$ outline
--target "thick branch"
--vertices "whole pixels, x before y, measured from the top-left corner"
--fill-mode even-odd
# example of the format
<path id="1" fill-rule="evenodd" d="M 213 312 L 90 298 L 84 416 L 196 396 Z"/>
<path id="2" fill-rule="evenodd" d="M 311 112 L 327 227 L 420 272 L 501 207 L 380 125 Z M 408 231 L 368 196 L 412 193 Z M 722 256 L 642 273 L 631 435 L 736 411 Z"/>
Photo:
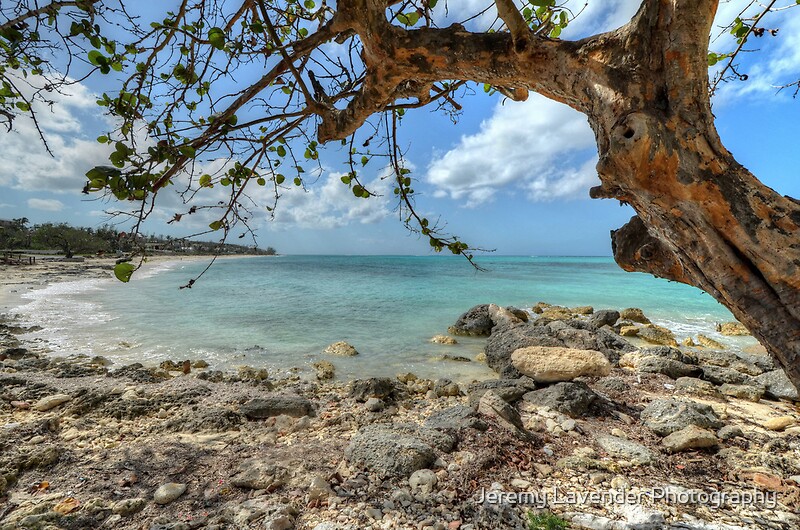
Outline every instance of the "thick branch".
<path id="1" fill-rule="evenodd" d="M 503 20 L 510 32 L 513 40 L 515 44 L 515 48 L 520 51 L 526 47 L 531 34 L 527 24 L 512 0 L 495 0 L 496 5 L 499 17 Z"/>

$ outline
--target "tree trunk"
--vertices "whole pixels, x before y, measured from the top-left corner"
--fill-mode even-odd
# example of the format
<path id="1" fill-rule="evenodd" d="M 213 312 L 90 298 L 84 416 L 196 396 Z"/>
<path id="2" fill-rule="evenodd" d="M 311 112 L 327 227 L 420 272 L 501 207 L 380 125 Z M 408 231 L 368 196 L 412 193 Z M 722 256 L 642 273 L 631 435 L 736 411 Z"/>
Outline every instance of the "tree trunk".
<path id="1" fill-rule="evenodd" d="M 800 388 L 800 204 L 763 185 L 724 148 L 715 129 L 708 92 L 708 39 L 719 0 L 644 0 L 637 16 L 618 30 L 574 42 L 547 39 L 532 33 L 511 0 L 495 0 L 498 13 L 510 31 L 487 34 L 468 33 L 460 26 L 403 30 L 385 20 L 385 0 L 340 0 L 331 27 L 337 32 L 355 31 L 361 39 L 367 72 L 364 84 L 345 109 L 317 109 L 321 119 L 318 134 L 320 142 L 347 137 L 370 116 L 400 98 L 430 99 L 431 83 L 444 80 L 471 80 L 500 87 L 514 99 L 525 99 L 530 89 L 586 113 L 596 136 L 600 158 L 597 168 L 602 184 L 590 191 L 593 198 L 614 198 L 631 205 L 639 215 L 613 234 L 614 256 L 624 270 L 645 272 L 702 288 L 727 307 L 760 341 Z"/>

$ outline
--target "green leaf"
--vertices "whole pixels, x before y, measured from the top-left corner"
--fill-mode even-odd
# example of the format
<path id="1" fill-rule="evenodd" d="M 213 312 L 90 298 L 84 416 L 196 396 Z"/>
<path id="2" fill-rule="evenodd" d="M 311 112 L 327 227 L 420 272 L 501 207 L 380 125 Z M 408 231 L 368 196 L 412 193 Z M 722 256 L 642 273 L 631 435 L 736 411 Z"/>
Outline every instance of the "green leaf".
<path id="1" fill-rule="evenodd" d="M 369 162 L 369 158 L 366 156 L 362 156 L 361 161 L 362 167 L 366 165 Z"/>
<path id="2" fill-rule="evenodd" d="M 128 262 L 123 262 L 115 265 L 114 270 L 114 274 L 116 278 L 120 281 L 127 284 L 130 280 L 132 275 L 135 270 L 135 266 Z"/>
<path id="3" fill-rule="evenodd" d="M 209 224 L 209 228 L 214 231 L 218 230 L 223 227 L 222 226 L 223 224 L 221 220 L 217 220 Z"/>
<path id="4" fill-rule="evenodd" d="M 96 50 L 91 50 L 88 54 L 87 58 L 92 65 L 99 66 L 107 64 L 107 58 L 101 53 Z"/>
<path id="5" fill-rule="evenodd" d="M 20 110 L 24 112 L 26 112 L 30 111 L 30 106 L 27 102 L 20 101 L 16 103 L 16 107 Z"/>
<path id="6" fill-rule="evenodd" d="M 286 156 L 287 152 L 285 147 L 283 145 L 279 145 L 277 148 L 276 153 L 277 151 L 278 156 L 282 157 Z"/>
<path id="7" fill-rule="evenodd" d="M 188 145 L 184 145 L 180 146 L 179 150 L 182 155 L 189 158 L 194 158 L 196 154 L 196 150 L 193 146 L 186 144 Z"/>
<path id="8" fill-rule="evenodd" d="M 302 179 L 299 177 L 295 177 L 294 180 L 294 184 L 297 186 L 301 186 L 302 182 Z"/>
<path id="9" fill-rule="evenodd" d="M 205 174 L 200 177 L 199 181 L 199 185 L 202 187 L 210 187 L 211 185 L 211 176 L 207 174 Z"/>
<path id="10" fill-rule="evenodd" d="M 405 13 L 399 13 L 397 16 L 397 20 L 401 23 L 408 26 L 414 26 L 418 22 L 420 14 L 415 11 L 403 14 Z"/>
<path id="11" fill-rule="evenodd" d="M 108 136 L 104 135 L 102 135 L 97 138 L 97 142 L 100 143 L 108 143 L 109 139 Z"/>
<path id="12" fill-rule="evenodd" d="M 278 174 L 275 176 L 275 180 L 276 184 L 280 185 L 281 184 L 285 181 L 285 176 L 282 174 Z"/>
<path id="13" fill-rule="evenodd" d="M 258 179 L 257 177 L 257 184 L 260 186 L 264 186 L 266 185 L 266 181 L 263 177 L 259 177 Z"/>
<path id="14" fill-rule="evenodd" d="M 304 3 L 305 8 L 308 10 L 310 10 L 314 9 L 315 5 L 315 2 L 312 0 L 305 0 Z"/>
<path id="15" fill-rule="evenodd" d="M 225 34 L 222 28 L 214 27 L 209 30 L 208 37 L 209 43 L 215 48 L 219 50 L 223 50 L 225 46 L 226 40 Z"/>
<path id="16" fill-rule="evenodd" d="M 353 194 L 357 197 L 361 197 L 364 191 L 363 187 L 359 185 L 355 185 L 352 189 Z"/>

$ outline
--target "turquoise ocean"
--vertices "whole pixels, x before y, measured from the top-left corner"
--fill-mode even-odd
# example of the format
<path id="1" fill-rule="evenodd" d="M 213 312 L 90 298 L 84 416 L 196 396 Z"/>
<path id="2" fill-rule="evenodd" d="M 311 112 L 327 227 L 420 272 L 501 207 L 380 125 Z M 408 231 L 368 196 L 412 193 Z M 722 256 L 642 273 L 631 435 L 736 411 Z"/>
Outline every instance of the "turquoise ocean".
<path id="1" fill-rule="evenodd" d="M 24 322 L 45 326 L 30 338 L 46 340 L 57 354 L 104 355 L 118 364 L 136 362 L 154 365 L 164 360 L 204 359 L 217 369 L 234 369 L 241 364 L 267 368 L 274 373 L 287 373 L 294 368 L 310 378 L 312 362 L 325 358 L 320 352 L 331 342 L 345 340 L 362 354 L 351 358 L 332 358 L 339 377 L 389 376 L 408 371 L 427 377 L 450 377 L 460 381 L 492 375 L 482 363 L 441 361 L 443 353 L 474 358 L 483 350 L 484 338 L 458 338 L 459 345 L 448 346 L 429 343 L 431 336 L 445 333 L 461 313 L 480 302 L 528 309 L 538 301 L 567 306 L 592 305 L 595 309 L 641 307 L 652 320 L 673 330 L 679 340 L 701 333 L 719 340 L 735 351 L 755 344 L 755 339 L 723 337 L 715 332 L 715 323 L 734 320 L 729 311 L 706 294 L 694 288 L 642 274 L 624 272 L 608 257 L 480 257 L 479 262 L 487 271 L 477 271 L 461 258 L 446 256 L 281 256 L 218 260 L 191 289 L 178 289 L 206 267 L 207 261 L 178 260 L 145 266 L 128 285 L 112 280 L 81 280 L 56 284 L 24 294 L 25 304 L 13 310 Z"/>

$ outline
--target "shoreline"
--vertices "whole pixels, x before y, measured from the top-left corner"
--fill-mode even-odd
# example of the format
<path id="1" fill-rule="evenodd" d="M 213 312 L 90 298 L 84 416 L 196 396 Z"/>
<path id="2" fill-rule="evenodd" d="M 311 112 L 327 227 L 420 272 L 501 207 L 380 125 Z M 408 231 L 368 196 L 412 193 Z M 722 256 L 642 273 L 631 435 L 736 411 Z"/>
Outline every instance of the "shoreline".
<path id="1" fill-rule="evenodd" d="M 781 386 L 764 386 L 776 372 L 768 357 L 704 349 L 632 345 L 619 334 L 650 329 L 640 313 L 561 308 L 540 303 L 531 322 L 520 321 L 521 313 L 493 306 L 475 306 L 453 326 L 464 330 L 493 321 L 485 355 L 502 377 L 461 384 L 444 378 L 422 379 L 411 373 L 343 381 L 309 381 L 289 372 L 278 377 L 257 368 L 221 371 L 204 367 L 202 362 L 163 362 L 159 367 L 113 363 L 100 356 L 47 354 L 23 340 L 27 331 L 10 318 L 0 324 L 0 530 L 31 528 L 210 529 L 352 530 L 381 529 L 452 530 L 530 529 L 529 520 L 570 522 L 573 528 L 609 530 L 655 529 L 700 530 L 792 529 L 800 526 L 800 416 L 794 398 L 776 396 Z M 603 372 L 576 372 L 557 383 L 540 381 L 534 373 L 515 373 L 508 363 L 519 339 L 578 341 L 602 350 Z M 48 273 L 16 285 L 39 286 L 54 278 L 75 279 Z M 556 356 L 535 366 L 584 351 L 548 345 Z M 659 421 L 689 422 L 666 436 Z M 90 277 L 110 277 L 110 269 L 91 267 Z"/>

